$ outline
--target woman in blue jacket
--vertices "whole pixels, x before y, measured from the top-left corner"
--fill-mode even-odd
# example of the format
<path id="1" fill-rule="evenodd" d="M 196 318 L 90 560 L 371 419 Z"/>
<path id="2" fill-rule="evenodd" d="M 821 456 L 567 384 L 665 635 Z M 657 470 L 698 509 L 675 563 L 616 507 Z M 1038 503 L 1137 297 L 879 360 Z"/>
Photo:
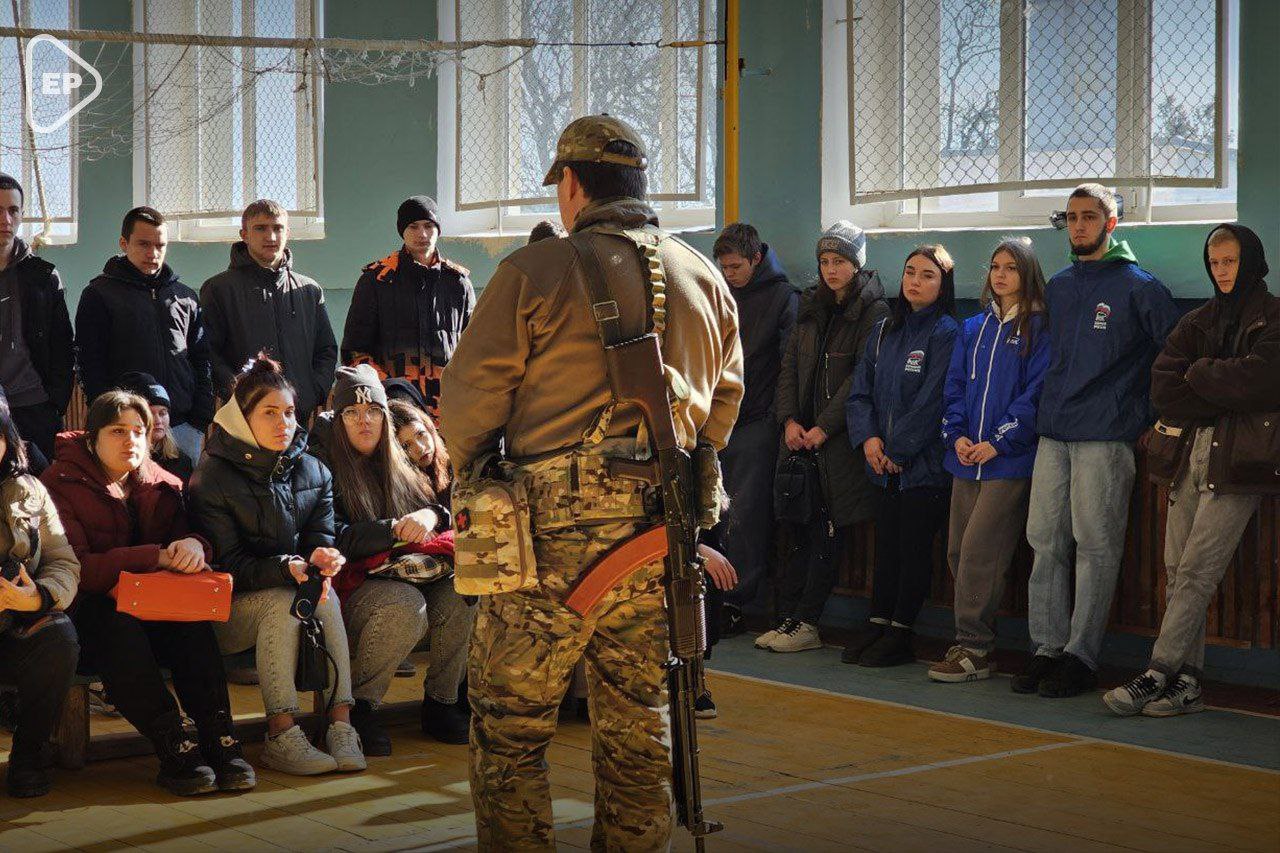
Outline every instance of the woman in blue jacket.
<path id="1" fill-rule="evenodd" d="M 947 557 L 955 583 L 956 642 L 943 660 L 929 669 L 929 678 L 942 682 L 966 682 L 990 677 L 989 657 L 995 642 L 994 617 L 1002 598 L 1011 557 L 1025 530 L 1031 478 L 1038 438 L 1035 428 L 1037 408 L 1050 356 L 1044 297 L 1045 279 L 1029 239 L 1005 239 L 994 250 L 981 298 L 985 310 L 965 321 L 953 352 L 944 390 L 946 409 L 942 423 L 945 468 L 953 475 Z"/>
<path id="2" fill-rule="evenodd" d="M 841 660 L 866 666 L 889 666 L 913 661 L 912 627 L 931 585 L 933 541 L 946 515 L 951 479 L 943 467 L 943 444 L 938 426 L 943 412 L 943 387 L 958 326 L 954 318 L 954 262 L 942 245 L 924 245 L 914 250 L 905 262 L 900 293 L 894 302 L 891 316 L 879 324 L 868 341 L 866 354 L 858 366 L 846 408 L 849 440 L 864 452 L 869 479 L 883 492 L 875 529 L 876 555 L 869 624 L 845 649 Z"/>

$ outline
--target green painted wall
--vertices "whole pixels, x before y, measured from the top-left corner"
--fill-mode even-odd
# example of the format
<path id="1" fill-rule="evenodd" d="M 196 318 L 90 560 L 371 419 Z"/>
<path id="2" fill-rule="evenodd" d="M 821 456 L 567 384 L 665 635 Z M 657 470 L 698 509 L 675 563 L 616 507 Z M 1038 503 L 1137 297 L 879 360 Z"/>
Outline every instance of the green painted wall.
<path id="1" fill-rule="evenodd" d="M 755 223 L 799 282 L 814 278 L 813 245 L 820 230 L 820 116 L 821 0 L 743 0 L 743 51 L 749 71 L 742 84 L 742 218 Z M 325 284 L 335 325 L 340 329 L 360 265 L 395 248 L 394 209 L 407 194 L 436 192 L 436 86 L 432 79 L 413 85 L 330 84 L 326 89 L 324 168 L 325 239 L 293 243 L 299 267 Z M 1242 0 L 1240 176 L 1240 219 L 1262 233 L 1273 259 L 1280 259 L 1280 86 L 1280 1 Z M 80 238 L 75 246 L 47 248 L 46 255 L 61 268 L 74 300 L 116 247 L 119 219 L 132 204 L 132 160 L 128 155 L 82 164 L 80 175 Z M 1206 286 L 1200 257 L 1205 225 L 1127 226 L 1122 230 L 1142 261 L 1182 297 L 1203 296 Z M 350 0 L 326 0 L 327 35 L 374 38 L 436 35 L 435 3 L 410 0 L 380 0 L 375 6 Z M 870 259 L 892 281 L 906 252 L 918 242 L 944 241 L 957 259 L 961 297 L 976 296 L 990 248 L 1005 230 L 877 233 L 871 238 Z M 523 241 L 450 239 L 446 222 L 445 253 L 472 268 L 477 286 L 482 286 L 502 256 Z M 226 266 L 227 244 L 173 244 L 169 260 L 192 287 Z M 131 28 L 130 0 L 96 0 L 81 4 L 82 27 L 125 30 Z M 1047 228 L 1021 231 L 1035 239 L 1050 271 L 1066 260 L 1064 236 Z M 131 99 L 130 82 L 123 76 L 108 81 L 107 98 Z M 693 244 L 708 250 L 713 234 L 693 235 Z"/>

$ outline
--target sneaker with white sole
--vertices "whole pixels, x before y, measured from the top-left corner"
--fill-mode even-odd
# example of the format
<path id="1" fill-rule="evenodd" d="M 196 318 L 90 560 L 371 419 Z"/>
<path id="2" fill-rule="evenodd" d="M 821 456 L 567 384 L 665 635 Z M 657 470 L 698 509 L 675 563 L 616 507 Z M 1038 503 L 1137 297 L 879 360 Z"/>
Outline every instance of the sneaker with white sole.
<path id="1" fill-rule="evenodd" d="M 307 738 L 300 727 L 296 724 L 275 736 L 267 735 L 265 748 L 261 755 L 261 763 L 270 768 L 293 775 L 305 776 L 316 775 L 336 770 L 338 766 L 334 757 L 316 748 Z"/>
<path id="2" fill-rule="evenodd" d="M 1144 706 L 1158 698 L 1164 692 L 1166 685 L 1165 675 L 1154 670 L 1149 670 L 1131 679 L 1125 684 L 1109 691 L 1103 697 L 1104 702 L 1111 711 L 1122 716 L 1132 716 L 1142 713 Z"/>
<path id="3" fill-rule="evenodd" d="M 367 764 L 358 733 L 349 723 L 334 720 L 330 722 L 326 735 L 326 745 L 340 772 L 351 772 L 367 769 Z"/>
<path id="4" fill-rule="evenodd" d="M 809 623 L 796 621 L 784 631 L 780 631 L 771 641 L 768 647 L 770 651 L 780 653 L 798 652 L 822 648 L 822 644 L 817 627 Z"/>
<path id="5" fill-rule="evenodd" d="M 1165 690 L 1158 698 L 1145 705 L 1142 710 L 1143 715 L 1154 717 L 1168 717 L 1203 711 L 1205 707 L 1202 697 L 1202 691 L 1198 679 L 1183 672 Z"/>
<path id="6" fill-rule="evenodd" d="M 778 636 L 790 630 L 793 625 L 797 624 L 795 619 L 787 618 L 780 623 L 778 627 L 764 633 L 756 638 L 754 645 L 757 649 L 768 650 L 773 640 Z"/>
<path id="7" fill-rule="evenodd" d="M 956 644 L 949 649 L 943 661 L 933 664 L 928 671 L 928 677 L 932 680 L 945 683 L 960 683 L 974 681 L 988 678 L 992 674 L 988 656 Z"/>

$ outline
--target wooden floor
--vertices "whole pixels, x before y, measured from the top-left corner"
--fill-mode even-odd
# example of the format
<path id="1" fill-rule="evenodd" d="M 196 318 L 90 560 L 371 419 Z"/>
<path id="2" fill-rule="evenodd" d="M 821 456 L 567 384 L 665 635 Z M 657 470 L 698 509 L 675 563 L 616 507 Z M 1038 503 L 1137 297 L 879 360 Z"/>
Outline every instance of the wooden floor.
<path id="1" fill-rule="evenodd" d="M 711 679 L 721 716 L 702 725 L 706 811 L 727 826 L 707 843 L 710 850 L 891 851 L 1037 850 L 1277 851 L 1280 847 L 1280 773 L 785 686 L 717 673 Z M 123 849 L 181 851 L 474 849 L 464 747 L 445 747 L 405 728 L 394 730 L 396 754 L 355 775 L 300 778 L 260 769 L 258 788 L 251 793 L 186 799 L 167 795 L 153 785 L 154 758 L 99 762 L 77 772 L 58 771 L 54 793 L 37 800 L 0 799 L 0 850 Z M 553 791 L 562 849 L 587 849 L 591 811 L 590 741 L 585 725 L 564 725 L 551 753 Z M 248 711 L 257 690 L 235 687 L 237 710 Z M 418 687 L 417 679 L 396 679 L 395 693 L 408 699 Z M 677 831 L 675 850 L 693 849 L 686 836 Z M 255 764 L 261 746 L 246 749 Z"/>

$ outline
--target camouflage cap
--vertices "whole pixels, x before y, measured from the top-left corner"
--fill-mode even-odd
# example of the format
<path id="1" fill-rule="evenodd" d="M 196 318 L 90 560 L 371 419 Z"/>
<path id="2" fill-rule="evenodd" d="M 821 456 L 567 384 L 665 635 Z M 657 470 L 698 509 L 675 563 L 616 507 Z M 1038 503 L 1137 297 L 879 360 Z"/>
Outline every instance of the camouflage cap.
<path id="1" fill-rule="evenodd" d="M 644 146 L 636 132 L 622 120 L 605 114 L 580 117 L 569 124 L 561 134 L 558 141 L 554 160 L 543 181 L 544 186 L 558 184 L 562 177 L 565 162 L 594 162 L 609 163 L 643 169 L 648 165 Z M 640 154 L 635 157 L 612 153 L 605 150 L 608 143 L 624 141 L 634 146 Z"/>

